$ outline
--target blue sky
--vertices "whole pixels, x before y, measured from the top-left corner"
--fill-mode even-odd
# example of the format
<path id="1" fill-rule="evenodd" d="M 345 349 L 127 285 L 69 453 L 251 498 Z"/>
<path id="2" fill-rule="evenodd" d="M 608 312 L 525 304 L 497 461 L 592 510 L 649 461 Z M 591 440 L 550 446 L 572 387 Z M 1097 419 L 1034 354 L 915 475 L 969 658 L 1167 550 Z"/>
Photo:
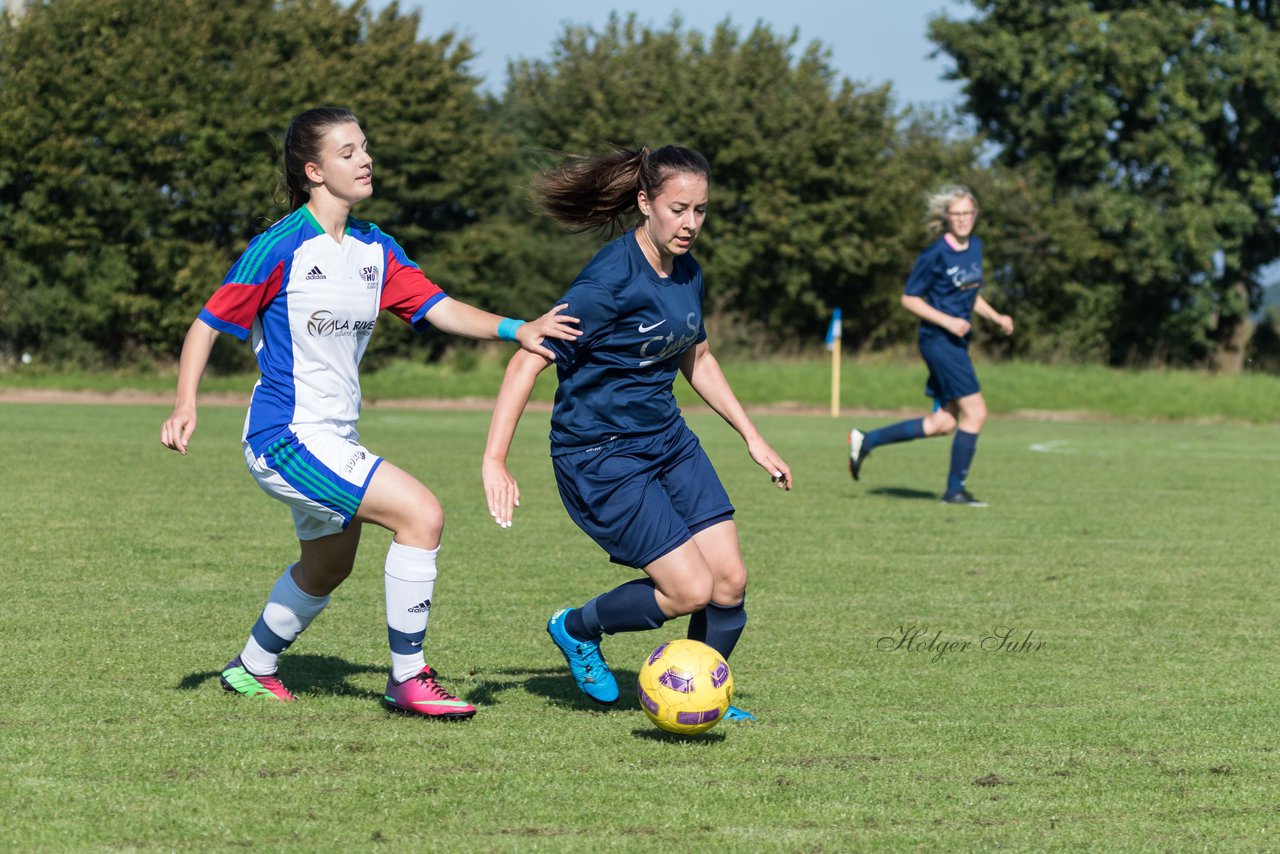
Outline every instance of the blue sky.
<path id="1" fill-rule="evenodd" d="M 469 38 L 478 54 L 470 70 L 485 79 L 486 89 L 497 92 L 504 85 L 508 59 L 546 59 L 565 23 L 601 27 L 612 8 L 623 14 L 634 12 L 642 23 L 664 28 L 678 11 L 686 28 L 709 33 L 726 18 L 743 33 L 760 20 L 782 35 L 798 29 L 800 46 L 817 40 L 830 50 L 832 67 L 842 76 L 863 84 L 891 83 L 900 107 L 912 103 L 938 107 L 955 106 L 960 86 L 940 79 L 950 67 L 947 57 L 928 58 L 933 47 L 926 37 L 927 20 L 933 16 L 966 17 L 971 7 L 957 0 L 705 0 L 694 3 L 655 2 L 614 6 L 599 0 L 462 0 L 400 0 L 401 11 L 418 10 L 422 21 L 421 35 L 434 37 L 451 30 Z M 386 0 L 371 0 L 376 10 L 387 5 Z"/>

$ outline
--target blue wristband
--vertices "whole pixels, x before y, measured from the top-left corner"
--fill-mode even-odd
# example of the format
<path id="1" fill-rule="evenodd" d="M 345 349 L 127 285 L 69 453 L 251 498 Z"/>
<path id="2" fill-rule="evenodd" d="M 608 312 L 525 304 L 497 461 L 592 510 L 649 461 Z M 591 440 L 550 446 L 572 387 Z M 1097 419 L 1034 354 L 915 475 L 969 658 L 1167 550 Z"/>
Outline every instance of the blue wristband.
<path id="1" fill-rule="evenodd" d="M 498 325 L 497 331 L 498 339 L 506 341 L 515 341 L 518 328 L 526 321 L 509 318 L 503 318 Z"/>

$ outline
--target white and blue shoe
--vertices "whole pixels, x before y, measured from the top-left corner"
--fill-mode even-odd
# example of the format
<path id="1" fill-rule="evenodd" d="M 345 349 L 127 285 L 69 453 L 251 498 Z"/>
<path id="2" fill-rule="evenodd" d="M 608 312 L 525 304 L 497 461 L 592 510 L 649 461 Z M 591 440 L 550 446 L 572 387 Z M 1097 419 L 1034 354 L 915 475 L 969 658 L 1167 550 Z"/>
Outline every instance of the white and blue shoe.
<path id="1" fill-rule="evenodd" d="M 579 689 L 594 702 L 604 705 L 613 705 L 619 700 L 619 689 L 616 681 L 601 653 L 599 641 L 580 641 L 570 635 L 564 627 L 564 619 L 572 609 L 561 609 L 553 614 L 547 623 L 547 632 L 564 657 Z"/>
<path id="2" fill-rule="evenodd" d="M 855 481 L 860 480 L 860 473 L 862 465 L 867 455 L 863 450 L 865 439 L 865 434 L 855 428 L 850 431 L 848 440 L 849 448 L 849 468 L 851 476 Z"/>

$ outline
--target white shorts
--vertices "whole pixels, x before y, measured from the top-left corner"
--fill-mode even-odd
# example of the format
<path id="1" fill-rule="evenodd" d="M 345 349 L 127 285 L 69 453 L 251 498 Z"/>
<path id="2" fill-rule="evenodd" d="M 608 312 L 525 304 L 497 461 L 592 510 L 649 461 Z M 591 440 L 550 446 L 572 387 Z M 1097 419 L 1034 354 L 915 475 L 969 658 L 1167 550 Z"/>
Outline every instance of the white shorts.
<path id="1" fill-rule="evenodd" d="M 351 426 L 308 432 L 304 439 L 290 431 L 268 445 L 261 455 L 255 455 L 248 443 L 244 444 L 246 463 L 259 486 L 270 495 L 291 507 L 297 536 L 301 540 L 310 540 L 339 533 L 345 529 L 356 513 L 374 473 L 382 459 L 359 444 L 358 435 Z"/>

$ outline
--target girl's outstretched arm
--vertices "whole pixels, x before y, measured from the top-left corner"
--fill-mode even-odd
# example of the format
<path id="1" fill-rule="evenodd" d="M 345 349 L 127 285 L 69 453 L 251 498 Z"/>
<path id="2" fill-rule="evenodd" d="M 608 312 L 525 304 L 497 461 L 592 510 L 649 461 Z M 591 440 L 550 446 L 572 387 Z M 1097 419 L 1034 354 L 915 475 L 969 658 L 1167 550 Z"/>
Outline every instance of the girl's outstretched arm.
<path id="1" fill-rule="evenodd" d="M 568 307 L 564 304 L 556 306 L 537 319 L 526 323 L 504 318 L 451 298 L 444 298 L 426 312 L 425 319 L 441 331 L 469 338 L 485 340 L 503 339 L 517 341 L 522 348 L 547 360 L 554 360 L 555 354 L 540 343 L 547 337 L 568 340 L 576 339 L 581 333 L 577 326 L 578 318 L 559 313 Z"/>

